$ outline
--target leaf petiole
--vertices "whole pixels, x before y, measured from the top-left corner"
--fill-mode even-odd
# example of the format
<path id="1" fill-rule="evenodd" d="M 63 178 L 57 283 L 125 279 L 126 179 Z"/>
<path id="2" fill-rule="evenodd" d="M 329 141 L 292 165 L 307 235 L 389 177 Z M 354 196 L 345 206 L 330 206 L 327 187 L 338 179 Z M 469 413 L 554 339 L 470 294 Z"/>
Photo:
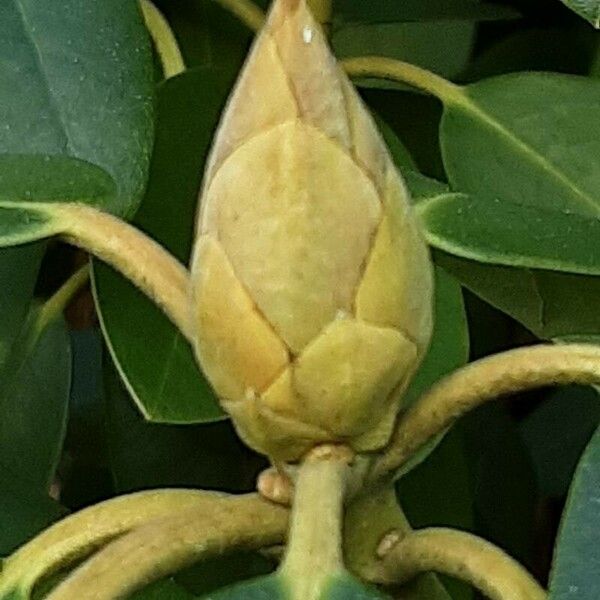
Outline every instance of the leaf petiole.
<path id="1" fill-rule="evenodd" d="M 387 450 L 374 463 L 368 479 L 373 482 L 391 476 L 431 439 L 442 433 L 464 414 L 480 405 L 501 395 L 548 385 L 585 384 L 600 383 L 600 347 L 592 344 L 569 344 L 557 345 L 542 344 L 534 346 L 512 350 L 475 361 L 443 378 L 422 396 L 405 415 L 400 418 Z"/>
<path id="2" fill-rule="evenodd" d="M 387 549 L 383 558 L 384 570 L 387 574 L 390 582 L 405 583 L 419 574 L 432 571 L 449 575 L 466 581 L 482 592 L 491 600 L 545 600 L 547 596 L 546 592 L 520 564 L 491 543 L 469 533 L 445 528 L 428 528 L 411 533 Z"/>
<path id="3" fill-rule="evenodd" d="M 175 36 L 168 22 L 164 16 L 150 0 L 139 0 L 141 9 L 146 26 L 154 43 L 156 50 L 161 62 L 164 75 L 166 79 L 173 77 L 185 71 L 186 66 Z"/>

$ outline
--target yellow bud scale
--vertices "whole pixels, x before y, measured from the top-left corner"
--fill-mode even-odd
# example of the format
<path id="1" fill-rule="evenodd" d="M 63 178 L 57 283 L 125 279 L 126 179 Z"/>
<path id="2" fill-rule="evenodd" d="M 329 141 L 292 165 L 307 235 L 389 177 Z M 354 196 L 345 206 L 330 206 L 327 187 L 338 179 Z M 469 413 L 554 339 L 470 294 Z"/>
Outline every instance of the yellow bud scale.
<path id="1" fill-rule="evenodd" d="M 303 0 L 277 0 L 259 34 L 227 106 L 208 161 L 200 201 L 192 266 L 194 339 L 198 360 L 243 439 L 252 447 L 276 460 L 296 460 L 319 443 L 344 443 L 357 452 L 378 450 L 387 443 L 404 391 L 427 349 L 432 329 L 432 270 L 428 251 L 411 210 L 406 189 L 366 107 L 332 55 L 323 32 Z"/>

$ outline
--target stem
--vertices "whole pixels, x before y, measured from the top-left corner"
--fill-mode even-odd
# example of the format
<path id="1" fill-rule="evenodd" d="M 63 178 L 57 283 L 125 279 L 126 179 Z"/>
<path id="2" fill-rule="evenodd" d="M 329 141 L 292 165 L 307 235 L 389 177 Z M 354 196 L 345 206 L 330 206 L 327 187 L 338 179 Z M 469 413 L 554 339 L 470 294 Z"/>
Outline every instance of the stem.
<path id="1" fill-rule="evenodd" d="M 366 56 L 343 60 L 341 64 L 350 77 L 372 77 L 385 79 L 408 84 L 433 95 L 446 104 L 451 103 L 460 103 L 464 101 L 464 95 L 461 87 L 425 69 L 402 61 L 376 56 Z"/>
<path id="2" fill-rule="evenodd" d="M 222 494 L 208 492 L 187 490 L 161 490 L 131 494 L 106 501 L 76 513 L 60 521 L 43 532 L 18 550 L 4 561 L 0 573 L 0 597 L 10 596 L 10 592 L 17 589 L 21 590 L 23 597 L 27 597 L 37 582 L 42 578 L 77 560 L 111 540 L 150 520 L 194 507 L 209 513 L 212 506 L 223 498 Z"/>
<path id="3" fill-rule="evenodd" d="M 133 226 L 113 216 L 86 205 L 65 203 L 52 205 L 52 213 L 59 221 L 62 235 L 71 243 L 88 251 L 118 270 L 159 306 L 189 341 L 193 336 L 193 326 L 190 308 L 189 274 L 186 268 L 156 242 Z"/>
<path id="4" fill-rule="evenodd" d="M 495 355 L 473 362 L 442 379 L 421 397 L 399 422 L 386 452 L 374 462 L 369 479 L 375 481 L 394 473 L 409 460 L 411 456 L 431 439 L 445 430 L 462 415 L 476 407 L 501 395 L 549 385 L 582 384 L 600 383 L 600 347 L 589 344 L 565 344 L 561 345 L 540 345 L 513 350 Z"/>
<path id="5" fill-rule="evenodd" d="M 172 30 L 164 16 L 150 0 L 139 0 L 146 26 L 151 36 L 162 65 L 164 77 L 168 79 L 185 71 L 186 66 L 176 39 Z"/>
<path id="6" fill-rule="evenodd" d="M 72 573 L 47 596 L 47 600 L 72 600 L 82 598 L 92 598 L 96 600 L 110 600 L 127 597 L 136 590 L 149 584 L 199 560 L 214 557 L 234 549 L 255 549 L 265 546 L 280 543 L 284 540 L 289 511 L 284 508 L 265 501 L 255 494 L 242 496 L 221 498 L 210 507 L 200 506 L 177 512 L 139 528 L 109 544 Z"/>
<path id="7" fill-rule="evenodd" d="M 316 600 L 321 597 L 324 584 L 334 574 L 343 571 L 342 536 L 343 505 L 350 474 L 348 451 L 344 447 L 322 446 L 312 451 L 300 466 L 297 477 L 293 504 L 288 546 L 280 571 L 290 586 L 291 600 Z"/>
<path id="8" fill-rule="evenodd" d="M 214 0 L 217 2 L 234 15 L 251 29 L 256 32 L 261 29 L 265 21 L 265 15 L 261 8 L 259 7 L 250 0 Z"/>
<path id="9" fill-rule="evenodd" d="M 386 572 L 390 581 L 404 583 L 421 573 L 434 571 L 452 576 L 467 581 L 492 600 L 545 600 L 547 596 L 546 592 L 522 566 L 496 546 L 474 535 L 455 530 L 442 528 L 428 528 L 410 534 L 394 545 L 383 558 Z"/>
<path id="10" fill-rule="evenodd" d="M 84 285 L 88 282 L 90 275 L 90 268 L 89 263 L 83 266 L 70 276 L 68 280 L 43 304 L 38 315 L 36 326 L 36 330 L 39 334 L 44 330 L 46 326 L 57 318 L 63 312 L 74 296 L 80 289 Z"/>

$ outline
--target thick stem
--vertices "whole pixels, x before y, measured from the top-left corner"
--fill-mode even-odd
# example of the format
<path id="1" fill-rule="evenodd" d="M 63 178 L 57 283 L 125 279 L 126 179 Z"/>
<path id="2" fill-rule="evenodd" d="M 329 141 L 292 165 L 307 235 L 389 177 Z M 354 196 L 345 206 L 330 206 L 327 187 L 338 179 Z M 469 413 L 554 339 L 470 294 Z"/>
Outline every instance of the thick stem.
<path id="1" fill-rule="evenodd" d="M 159 306 L 188 340 L 192 340 L 193 330 L 190 306 L 190 279 L 188 270 L 159 244 L 131 225 L 113 216 L 86 205 L 66 203 L 52 206 L 52 213 L 60 224 L 62 236 L 68 241 L 88 251 L 118 270 Z"/>
<path id="2" fill-rule="evenodd" d="M 251 0 L 215 0 L 227 10 L 237 17 L 241 21 L 254 31 L 259 31 L 263 26 L 265 19 L 265 13 Z"/>
<path id="3" fill-rule="evenodd" d="M 158 579 L 165 577 L 199 560 L 214 557 L 235 549 L 255 549 L 283 542 L 287 526 L 289 510 L 266 501 L 255 494 L 244 496 L 221 498 L 209 508 L 201 507 L 178 511 L 135 530 L 109 544 L 72 573 L 47 596 L 47 600 L 74 600 L 84 598 L 96 600 L 113 600 L 127 597 L 135 591 Z"/>
<path id="4" fill-rule="evenodd" d="M 464 94 L 461 87 L 425 69 L 405 62 L 378 56 L 367 56 L 347 59 L 340 63 L 350 77 L 369 77 L 380 78 L 404 83 L 433 95 L 445 103 L 459 103 L 464 101 Z"/>
<path id="5" fill-rule="evenodd" d="M 369 481 L 376 481 L 391 475 L 407 462 L 412 455 L 430 440 L 448 428 L 463 414 L 484 403 L 502 395 L 548 385 L 581 384 L 600 383 L 600 347 L 589 344 L 565 344 L 561 345 L 540 345 L 512 350 L 476 361 L 454 372 L 441 380 L 422 396 L 399 422 L 388 447 L 383 455 L 375 461 L 369 476 Z"/>
<path id="6" fill-rule="evenodd" d="M 494 545 L 473 535 L 456 530 L 441 528 L 431 528 L 415 532 L 403 538 L 388 551 L 383 558 L 384 566 L 389 582 L 404 583 L 421 573 L 432 571 L 449 575 L 466 581 L 475 587 L 492 600 L 545 600 L 547 596 L 546 592 L 520 564 Z"/>
<path id="7" fill-rule="evenodd" d="M 334 574 L 343 572 L 342 535 L 343 504 L 350 477 L 350 454 L 345 448 L 324 446 L 316 449 L 305 458 L 299 469 L 295 489 L 288 545 L 281 570 L 291 589 L 291 600 L 316 600 L 321 597 L 324 583 Z"/>
<path id="8" fill-rule="evenodd" d="M 37 581 L 84 556 L 111 540 L 150 520 L 192 508 L 209 512 L 212 506 L 223 498 L 223 494 L 191 490 L 162 490 L 158 491 L 142 492 L 115 498 L 83 510 L 65 518 L 49 528 L 18 550 L 4 561 L 0 575 L 0 597 L 8 596 L 11 591 L 18 589 L 22 591 L 23 597 L 28 597 Z"/>
<path id="9" fill-rule="evenodd" d="M 186 66 L 176 39 L 172 30 L 164 16 L 150 0 L 139 0 L 143 16 L 148 30 L 153 41 L 162 66 L 165 78 L 169 78 L 177 75 L 185 71 Z"/>

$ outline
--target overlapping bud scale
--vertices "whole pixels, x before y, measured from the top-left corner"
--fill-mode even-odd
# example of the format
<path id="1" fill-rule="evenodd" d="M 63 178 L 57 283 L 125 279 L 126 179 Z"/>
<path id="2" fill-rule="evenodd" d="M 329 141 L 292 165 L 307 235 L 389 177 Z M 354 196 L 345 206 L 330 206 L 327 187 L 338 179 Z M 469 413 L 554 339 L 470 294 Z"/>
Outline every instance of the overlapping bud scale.
<path id="1" fill-rule="evenodd" d="M 411 212 L 406 190 L 365 106 L 329 50 L 326 39 L 302 0 L 277 0 L 258 37 L 226 109 L 207 166 L 202 193 L 192 265 L 194 319 L 197 326 L 196 351 L 200 363 L 243 439 L 252 447 L 276 460 L 294 460 L 320 442 L 344 442 L 359 452 L 380 449 L 388 440 L 401 396 L 427 348 L 432 328 L 432 275 L 428 252 Z"/>

